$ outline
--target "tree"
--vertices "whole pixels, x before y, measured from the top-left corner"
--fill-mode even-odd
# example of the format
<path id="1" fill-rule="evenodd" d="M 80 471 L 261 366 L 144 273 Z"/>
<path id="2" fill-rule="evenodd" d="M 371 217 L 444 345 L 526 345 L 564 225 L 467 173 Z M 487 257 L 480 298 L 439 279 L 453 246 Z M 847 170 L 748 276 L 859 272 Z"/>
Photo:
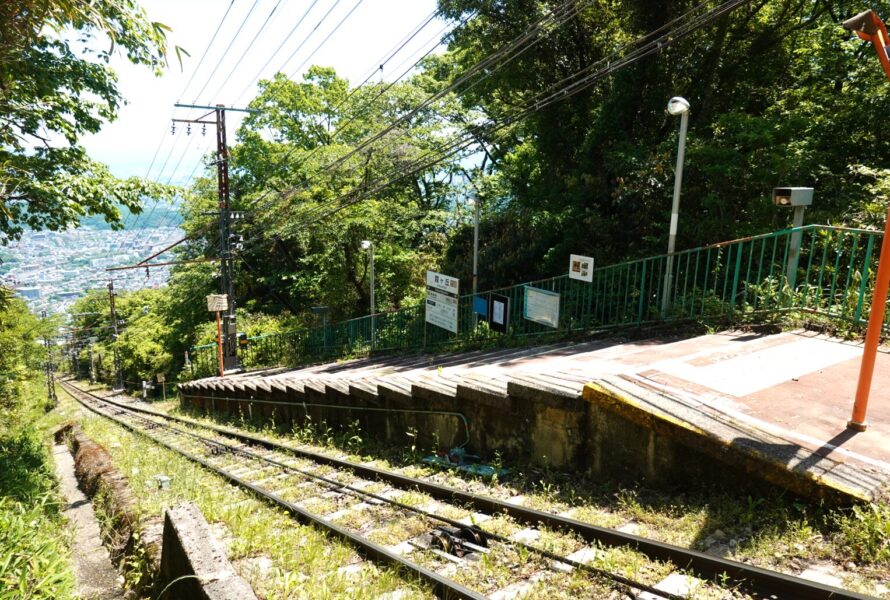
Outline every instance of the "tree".
<path id="1" fill-rule="evenodd" d="M 121 219 L 116 203 L 138 212 L 142 196 L 171 197 L 174 190 L 136 178 L 117 180 L 104 165 L 90 159 L 78 142 L 83 135 L 98 132 L 103 124 L 114 119 L 123 100 L 117 88 L 116 76 L 107 63 L 114 52 L 122 50 L 131 62 L 160 72 L 166 63 L 166 25 L 150 21 L 134 0 L 98 0 L 90 3 L 73 0 L 25 0 L 0 4 L 0 245 L 19 237 L 25 227 L 59 230 L 76 223 L 83 215 L 100 215 L 115 226 Z M 95 44 L 108 44 L 105 49 L 94 49 Z M 74 30 L 78 39 L 70 39 Z"/>
<path id="2" fill-rule="evenodd" d="M 21 393 L 23 385 L 39 373 L 46 356 L 40 338 L 45 335 L 52 335 L 50 321 L 43 322 L 29 311 L 24 301 L 11 295 L 5 288 L 0 287 L 0 365 L 0 433 L 4 432 L 9 424 L 6 418 L 14 418 L 18 414 L 15 409 L 21 401 Z"/>
<path id="3" fill-rule="evenodd" d="M 483 136 L 507 192 L 503 211 L 515 214 L 510 221 L 535 223 L 542 236 L 536 244 L 524 245 L 521 261 L 547 274 L 561 271 L 569 252 L 594 254 L 601 264 L 665 252 L 678 124 L 663 111 L 669 97 L 683 94 L 692 104 L 678 247 L 691 247 L 788 226 L 788 216 L 769 205 L 770 189 L 780 185 L 816 186 L 817 199 L 808 219 L 857 224 L 855 207 L 867 203 L 870 186 L 858 165 L 878 171 L 889 167 L 890 139 L 878 133 L 887 111 L 877 99 L 886 96 L 889 87 L 868 47 L 840 28 L 840 21 L 861 9 L 851 1 L 770 0 L 744 4 L 712 23 L 601 80 L 587 90 L 540 110 L 498 136 Z M 496 117 L 583 67 L 619 51 L 624 44 L 663 27 L 699 3 L 692 0 L 594 1 L 565 25 L 548 33 L 534 46 L 460 95 L 466 107 Z M 563 4 L 559 1 L 440 0 L 440 8 L 452 19 L 478 13 L 457 30 L 438 71 L 449 81 L 518 35 L 536 19 Z M 516 246 L 509 237 L 483 240 L 492 256 L 516 255 Z M 890 15 L 890 3 L 880 1 L 874 9 Z M 502 213 L 491 217 L 501 223 Z"/>
<path id="4" fill-rule="evenodd" d="M 460 171 L 459 157 L 402 178 L 389 187 L 373 192 L 373 182 L 391 178 L 422 154 L 433 150 L 447 136 L 446 124 L 435 111 L 427 111 L 402 124 L 367 151 L 359 152 L 338 164 L 337 159 L 351 153 L 364 138 L 382 129 L 429 94 L 421 77 L 386 88 L 386 84 L 374 84 L 355 89 L 330 68 L 312 67 L 300 82 L 279 75 L 260 84 L 260 93 L 250 106 L 259 110 L 246 118 L 231 153 L 233 206 L 251 216 L 250 221 L 239 223 L 236 234 L 244 237 L 244 248 L 238 252 L 236 291 L 240 305 L 249 313 L 304 313 L 313 305 L 329 306 L 331 319 L 351 318 L 369 312 L 369 254 L 361 249 L 361 241 L 367 239 L 375 243 L 376 300 L 380 311 L 419 301 L 425 269 L 437 267 L 453 211 Z M 206 214 L 215 204 L 215 187 L 208 178 L 195 184 L 187 206 L 185 228 L 196 240 L 180 253 L 183 258 L 214 255 L 214 229 Z"/>

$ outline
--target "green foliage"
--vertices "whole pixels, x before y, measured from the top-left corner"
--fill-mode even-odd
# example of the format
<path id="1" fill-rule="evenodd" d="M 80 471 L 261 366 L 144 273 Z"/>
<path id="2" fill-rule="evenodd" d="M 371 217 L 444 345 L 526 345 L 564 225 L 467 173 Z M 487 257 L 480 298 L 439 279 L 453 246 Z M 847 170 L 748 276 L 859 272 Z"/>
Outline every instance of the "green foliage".
<path id="1" fill-rule="evenodd" d="M 248 215 L 233 226 L 237 237 L 235 294 L 238 300 L 239 329 L 251 335 L 295 331 L 287 343 L 291 352 L 301 331 L 319 322 L 308 309 L 325 305 L 329 323 L 366 315 L 370 307 L 370 258 L 361 241 L 374 242 L 377 311 L 417 305 L 424 297 L 424 270 L 435 269 L 471 281 L 473 231 L 469 195 L 481 203 L 479 288 L 489 289 L 563 273 L 569 253 L 592 254 L 600 266 L 664 252 L 674 177 L 678 121 L 663 111 L 667 99 L 680 93 L 692 102 L 678 244 L 681 249 L 784 228 L 791 216 L 768 202 L 770 190 L 777 185 L 812 185 L 818 192 L 807 220 L 873 227 L 880 224 L 890 196 L 890 139 L 877 133 L 888 85 L 870 49 L 838 24 L 860 7 L 849 1 L 772 0 L 750 3 L 587 88 L 493 134 L 478 132 L 478 146 L 414 173 L 405 172 L 420 156 L 435 155 L 459 128 L 506 115 L 548 87 L 610 55 L 698 6 L 691 0 L 593 0 L 563 26 L 546 31 L 534 45 L 427 109 L 399 118 L 563 4 L 561 0 L 439 0 L 444 15 L 455 20 L 475 14 L 455 30 L 446 52 L 426 59 L 413 77 L 391 85 L 383 83 L 354 88 L 331 68 L 313 67 L 297 82 L 280 74 L 261 83 L 230 155 L 232 207 Z M 121 310 L 134 325 L 118 342 L 128 379 L 150 378 L 159 368 L 176 373 L 190 344 L 212 342 L 216 332 L 203 298 L 219 288 L 218 266 L 203 264 L 175 268 L 168 288 Z M 208 258 L 217 255 L 215 172 L 196 181 L 183 205 L 185 229 L 192 241 L 176 249 L 178 258 Z M 776 279 L 754 283 L 740 290 L 764 306 L 783 305 L 801 294 Z M 695 292 L 675 315 L 738 311 L 737 302 L 693 286 Z M 265 364 L 278 349 L 270 341 L 253 353 L 249 365 Z M 394 329 L 380 332 L 378 341 L 388 345 Z M 874 9 L 890 15 L 890 2 L 882 1 Z M 374 145 L 358 150 L 363 140 L 376 135 Z M 137 314 L 140 302 L 148 306 L 149 317 Z"/>
<path id="2" fill-rule="evenodd" d="M 3 413 L 4 422 L 0 428 L 0 600 L 41 599 L 51 600 L 74 597 L 74 580 L 67 543 L 67 537 L 64 533 L 64 522 L 59 511 L 59 500 L 49 454 L 42 438 L 44 434 L 34 423 L 44 412 L 44 383 L 38 379 L 31 379 L 19 386 L 13 402 L 5 403 Z"/>
<path id="3" fill-rule="evenodd" d="M 421 78 L 393 85 L 379 101 L 384 83 L 353 89 L 330 68 L 313 67 L 299 83 L 279 75 L 260 84 L 260 93 L 250 105 L 261 111 L 246 118 L 232 153 L 234 208 L 252 211 L 252 220 L 240 225 L 237 233 L 246 239 L 239 257 L 236 293 L 248 313 L 308 312 L 310 306 L 329 306 L 329 319 L 340 320 L 368 313 L 370 305 L 369 254 L 360 247 L 363 239 L 374 242 L 377 309 L 382 311 L 416 302 L 422 296 L 424 270 L 436 267 L 445 246 L 458 186 L 454 184 L 461 166 L 451 161 L 405 178 L 360 203 L 348 204 L 348 197 L 372 180 L 394 173 L 444 139 L 446 125 L 432 113 L 424 113 L 383 138 L 369 154 L 358 154 L 334 166 L 334 161 L 352 151 L 355 145 L 424 99 L 426 82 Z M 205 255 L 215 246 L 213 223 L 201 215 L 216 203 L 213 180 L 198 181 L 186 209 L 186 231 L 202 233 L 200 241 L 180 253 L 185 257 Z M 334 209 L 324 220 L 317 217 Z M 271 192 L 270 187 L 288 192 Z"/>
<path id="4" fill-rule="evenodd" d="M 890 565 L 890 505 L 886 504 L 873 503 L 854 507 L 850 514 L 838 518 L 841 539 L 845 549 L 858 562 L 866 564 L 879 564 Z"/>
<path id="5" fill-rule="evenodd" d="M 0 432 L 16 423 L 18 407 L 21 402 L 26 384 L 41 370 L 47 356 L 40 339 L 44 335 L 53 335 L 51 322 L 42 322 L 29 311 L 24 301 L 9 295 L 8 291 L 0 286 L 0 366 Z"/>
<path id="6" fill-rule="evenodd" d="M 884 105 L 874 100 L 886 95 L 888 85 L 869 47 L 838 25 L 860 7 L 847 1 L 813 3 L 796 0 L 772 0 L 740 7 L 730 15 L 599 82 L 590 89 L 547 108 L 510 129 L 509 135 L 483 136 L 503 188 L 498 213 L 490 215 L 492 232 L 483 239 L 483 253 L 493 258 L 521 253 L 524 264 L 549 272 L 572 252 L 591 254 L 603 263 L 662 252 L 666 242 L 677 140 L 678 119 L 665 115 L 664 107 L 670 96 L 683 95 L 692 103 L 678 247 L 691 247 L 784 227 L 791 216 L 772 207 L 768 195 L 775 185 L 812 185 L 818 190 L 815 205 L 808 213 L 808 221 L 875 225 L 884 215 L 868 207 L 880 201 L 890 143 L 874 124 L 883 122 Z M 638 2 L 595 1 L 577 17 L 461 96 L 465 106 L 496 116 L 540 90 L 682 14 L 696 3 L 685 0 Z M 439 75 L 452 80 L 484 56 L 496 50 L 560 2 L 491 2 L 487 0 L 440 0 L 440 6 L 454 19 L 478 10 L 478 16 L 461 26 L 437 70 Z M 540 218 L 556 224 L 517 250 L 512 237 L 497 235 L 509 213 L 515 222 L 534 223 Z M 467 256 L 465 234 L 450 247 L 448 256 Z M 447 261 L 455 276 L 467 277 L 466 259 Z M 882 15 L 890 14 L 890 4 L 881 1 L 873 7 Z"/>
<path id="7" fill-rule="evenodd" d="M 31 0 L 4 4 L 0 11 L 0 107 L 3 125 L 0 129 L 0 244 L 19 238 L 25 227 L 58 230 L 77 223 L 85 215 L 100 215 L 115 227 L 120 226 L 119 204 L 138 211 L 143 196 L 171 197 L 174 189 L 136 178 L 117 180 L 104 165 L 90 159 L 78 142 L 82 136 L 98 132 L 104 123 L 115 119 L 122 100 L 114 71 L 106 64 L 118 47 L 130 61 L 160 71 L 167 51 L 165 33 L 166 25 L 150 22 L 134 0 L 104 0 L 88 3 L 65 0 Z M 95 44 L 107 43 L 108 50 L 94 50 Z M 73 45 L 85 46 L 79 56 Z"/>

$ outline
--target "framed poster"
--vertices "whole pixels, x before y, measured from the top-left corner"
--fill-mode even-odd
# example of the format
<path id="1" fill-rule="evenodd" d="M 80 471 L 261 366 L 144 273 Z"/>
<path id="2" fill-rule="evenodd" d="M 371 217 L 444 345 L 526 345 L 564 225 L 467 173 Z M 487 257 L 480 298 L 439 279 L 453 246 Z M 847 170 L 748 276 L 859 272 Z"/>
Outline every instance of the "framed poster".
<path id="1" fill-rule="evenodd" d="M 490 294 L 489 298 L 488 321 L 490 329 L 502 333 L 506 333 L 509 326 L 510 304 L 510 297 L 498 294 Z"/>
<path id="2" fill-rule="evenodd" d="M 569 278 L 587 282 L 592 282 L 594 265 L 594 258 L 585 256 L 570 254 Z"/>
<path id="3" fill-rule="evenodd" d="M 560 294 L 546 290 L 541 289 L 528 286 L 524 286 L 524 318 L 531 321 L 558 329 L 559 323 Z"/>

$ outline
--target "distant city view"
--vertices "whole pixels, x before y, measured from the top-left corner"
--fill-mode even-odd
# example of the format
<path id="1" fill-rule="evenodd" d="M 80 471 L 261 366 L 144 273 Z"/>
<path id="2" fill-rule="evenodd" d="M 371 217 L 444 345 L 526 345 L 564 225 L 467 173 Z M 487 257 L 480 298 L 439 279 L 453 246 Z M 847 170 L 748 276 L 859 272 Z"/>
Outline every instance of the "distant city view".
<path id="1" fill-rule="evenodd" d="M 0 284 L 11 288 L 24 298 L 35 312 L 62 313 L 74 302 L 92 288 L 105 289 L 112 274 L 104 270 L 108 267 L 135 264 L 180 238 L 183 230 L 176 226 L 165 226 L 116 231 L 87 224 L 83 228 L 61 232 L 25 232 L 21 240 L 6 247 L 0 247 Z M 169 267 L 152 268 L 147 276 L 144 269 L 129 270 L 113 272 L 117 290 L 134 290 L 159 287 L 165 283 L 169 275 Z"/>

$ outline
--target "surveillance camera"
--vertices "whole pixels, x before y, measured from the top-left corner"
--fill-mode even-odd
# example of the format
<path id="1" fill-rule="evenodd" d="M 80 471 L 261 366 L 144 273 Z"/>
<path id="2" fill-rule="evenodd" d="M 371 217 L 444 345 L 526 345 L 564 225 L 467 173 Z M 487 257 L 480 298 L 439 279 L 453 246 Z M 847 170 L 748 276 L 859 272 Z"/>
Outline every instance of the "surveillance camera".
<path id="1" fill-rule="evenodd" d="M 772 194 L 773 202 L 776 206 L 788 207 L 809 206 L 812 204 L 814 188 L 800 187 L 783 187 L 774 189 Z"/>

